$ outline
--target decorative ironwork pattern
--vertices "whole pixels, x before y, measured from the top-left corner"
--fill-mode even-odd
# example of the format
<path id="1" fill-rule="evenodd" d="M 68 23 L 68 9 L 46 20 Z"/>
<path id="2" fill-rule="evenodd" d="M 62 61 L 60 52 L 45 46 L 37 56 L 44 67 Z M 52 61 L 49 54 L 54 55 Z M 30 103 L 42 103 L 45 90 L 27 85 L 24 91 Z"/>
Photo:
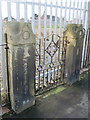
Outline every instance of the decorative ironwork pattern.
<path id="1" fill-rule="evenodd" d="M 46 50 L 45 50 L 52 57 L 54 56 L 57 51 L 57 46 L 56 43 L 52 40 L 52 42 L 48 45 L 48 47 L 46 48 Z M 53 49 L 53 51 L 50 50 Z M 54 49 L 53 49 L 54 48 Z"/>
<path id="2" fill-rule="evenodd" d="M 63 84 L 64 75 L 65 67 L 65 60 L 67 44 L 68 44 L 67 37 L 61 37 L 57 35 L 53 34 L 49 36 L 46 37 L 48 38 L 44 38 L 44 40 L 39 39 L 39 43 L 37 44 L 37 48 L 38 48 L 36 53 L 39 53 L 37 54 L 36 69 L 37 67 L 36 72 L 36 78 L 35 83 L 36 95 L 40 94 L 48 90 L 52 89 L 52 88 L 60 85 Z"/>

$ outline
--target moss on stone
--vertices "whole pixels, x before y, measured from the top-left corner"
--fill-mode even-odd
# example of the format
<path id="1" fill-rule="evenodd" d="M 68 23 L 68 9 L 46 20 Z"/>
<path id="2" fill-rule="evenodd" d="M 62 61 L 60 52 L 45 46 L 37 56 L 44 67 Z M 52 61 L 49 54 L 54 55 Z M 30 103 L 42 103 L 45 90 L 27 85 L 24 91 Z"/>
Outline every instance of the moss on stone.
<path id="1" fill-rule="evenodd" d="M 76 43 L 82 35 L 82 33 L 80 36 L 80 32 L 83 28 L 84 27 L 80 24 L 68 24 L 67 27 L 66 31 L 64 32 L 64 36 L 67 36 L 69 41 L 71 42 L 69 43 L 75 47 L 76 45 Z"/>

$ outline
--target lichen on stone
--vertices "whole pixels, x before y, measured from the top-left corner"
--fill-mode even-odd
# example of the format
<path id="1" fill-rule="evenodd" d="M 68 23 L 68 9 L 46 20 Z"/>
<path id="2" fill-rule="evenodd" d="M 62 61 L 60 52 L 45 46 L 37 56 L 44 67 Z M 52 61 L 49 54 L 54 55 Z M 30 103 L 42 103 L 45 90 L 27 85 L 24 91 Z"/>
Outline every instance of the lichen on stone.
<path id="1" fill-rule="evenodd" d="M 68 24 L 65 32 L 64 31 L 64 36 L 67 36 L 67 39 L 71 42 L 69 43 L 75 47 L 76 46 L 76 42 L 80 39 L 79 38 L 83 36 L 83 31 L 82 33 L 83 28 L 82 24 Z M 80 32 L 81 32 L 81 33 L 80 34 Z"/>

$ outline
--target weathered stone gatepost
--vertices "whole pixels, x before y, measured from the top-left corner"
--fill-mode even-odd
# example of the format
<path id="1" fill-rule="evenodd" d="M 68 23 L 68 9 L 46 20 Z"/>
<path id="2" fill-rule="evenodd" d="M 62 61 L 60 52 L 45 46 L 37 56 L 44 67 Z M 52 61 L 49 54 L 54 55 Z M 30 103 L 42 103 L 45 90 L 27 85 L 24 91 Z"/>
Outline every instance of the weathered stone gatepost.
<path id="1" fill-rule="evenodd" d="M 1 89 L 0 92 L 0 120 L 1 120 L 2 114 L 2 108 L 1 97 Z"/>
<path id="2" fill-rule="evenodd" d="M 9 47 L 8 52 L 8 64 L 9 76 L 10 94 L 11 106 L 13 110 L 17 113 L 19 113 L 24 110 L 35 104 L 34 89 L 35 70 L 35 46 L 36 42 L 35 40 L 35 36 L 32 31 L 30 23 L 18 22 L 8 22 L 4 24 L 4 35 L 6 32 L 7 36 L 8 46 Z"/>
<path id="3" fill-rule="evenodd" d="M 67 29 L 64 34 L 65 37 L 66 35 L 69 42 L 70 42 L 67 47 L 66 53 L 66 57 L 65 70 L 65 82 L 69 84 L 71 84 L 75 82 L 75 81 L 79 79 L 80 68 L 81 64 L 82 54 L 83 45 L 84 37 L 83 26 L 81 25 L 73 24 L 69 24 L 67 27 Z"/>

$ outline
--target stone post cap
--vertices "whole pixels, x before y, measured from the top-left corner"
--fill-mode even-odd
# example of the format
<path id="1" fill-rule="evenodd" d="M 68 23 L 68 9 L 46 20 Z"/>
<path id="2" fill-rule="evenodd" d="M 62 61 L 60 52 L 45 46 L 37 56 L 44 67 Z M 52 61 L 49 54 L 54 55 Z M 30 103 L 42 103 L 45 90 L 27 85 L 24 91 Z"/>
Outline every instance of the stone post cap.
<path id="1" fill-rule="evenodd" d="M 65 36 L 67 36 L 67 40 L 69 41 L 71 45 L 76 46 L 76 42 L 80 40 L 82 40 L 80 39 L 84 37 L 84 32 L 83 25 L 81 24 L 68 24 L 66 28 L 66 32 L 65 30 L 63 34 Z"/>
<path id="2" fill-rule="evenodd" d="M 11 21 L 13 22 L 8 22 L 4 23 L 4 27 L 3 28 L 4 34 L 7 33 L 8 39 L 8 44 L 17 45 L 35 44 L 36 42 L 35 38 L 35 34 L 32 32 L 32 28 L 30 23 L 21 22 Z"/>

